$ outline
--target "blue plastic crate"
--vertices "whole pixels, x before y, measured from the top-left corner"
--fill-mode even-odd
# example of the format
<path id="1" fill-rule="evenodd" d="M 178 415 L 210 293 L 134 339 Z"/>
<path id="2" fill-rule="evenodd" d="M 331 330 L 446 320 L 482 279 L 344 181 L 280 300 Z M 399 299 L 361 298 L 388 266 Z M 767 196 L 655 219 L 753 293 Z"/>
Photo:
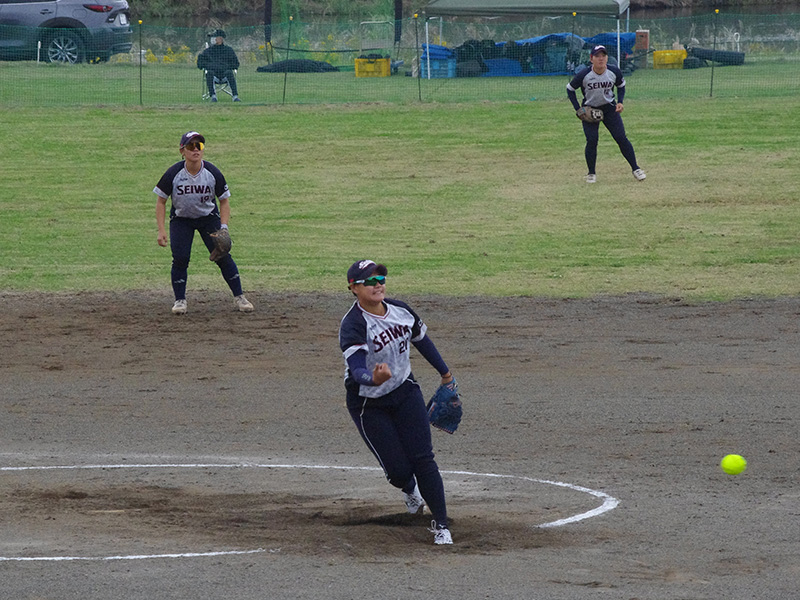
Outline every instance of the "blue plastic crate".
<path id="1" fill-rule="evenodd" d="M 456 75 L 456 58 L 438 59 L 430 58 L 430 78 L 454 78 Z M 421 78 L 428 79 L 428 58 L 421 58 Z"/>

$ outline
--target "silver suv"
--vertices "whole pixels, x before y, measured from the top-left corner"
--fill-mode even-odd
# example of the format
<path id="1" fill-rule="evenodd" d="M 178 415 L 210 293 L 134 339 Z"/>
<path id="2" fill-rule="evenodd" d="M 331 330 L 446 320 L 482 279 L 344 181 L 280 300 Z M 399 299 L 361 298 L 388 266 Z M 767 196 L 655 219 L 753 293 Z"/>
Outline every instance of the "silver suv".
<path id="1" fill-rule="evenodd" d="M 71 63 L 107 61 L 112 54 L 130 52 L 132 45 L 132 33 L 128 0 L 101 0 L 97 3 L 74 0 L 0 0 L 0 60 L 40 60 L 50 62 Z"/>

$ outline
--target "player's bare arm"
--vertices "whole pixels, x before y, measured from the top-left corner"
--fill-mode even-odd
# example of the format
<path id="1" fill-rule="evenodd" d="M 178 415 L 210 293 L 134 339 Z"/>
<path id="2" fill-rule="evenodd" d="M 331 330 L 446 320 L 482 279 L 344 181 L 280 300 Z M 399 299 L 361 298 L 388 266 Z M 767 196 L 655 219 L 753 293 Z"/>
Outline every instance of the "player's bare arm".
<path id="1" fill-rule="evenodd" d="M 229 198 L 227 197 L 225 198 L 221 198 L 218 200 L 219 204 L 220 220 L 222 225 L 228 225 L 230 217 L 230 211 L 231 213 Z"/>
<path id="2" fill-rule="evenodd" d="M 158 230 L 157 241 L 160 246 L 165 247 L 168 243 L 168 238 L 165 226 L 166 208 L 166 199 L 157 195 L 156 214 L 157 226 Z"/>

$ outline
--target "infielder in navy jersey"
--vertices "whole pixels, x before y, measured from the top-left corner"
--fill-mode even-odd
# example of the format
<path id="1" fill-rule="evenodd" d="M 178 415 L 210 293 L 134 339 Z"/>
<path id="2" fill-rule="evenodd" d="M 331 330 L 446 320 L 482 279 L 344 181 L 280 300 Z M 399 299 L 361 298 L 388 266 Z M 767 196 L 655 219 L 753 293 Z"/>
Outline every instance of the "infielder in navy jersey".
<path id="1" fill-rule="evenodd" d="M 173 258 L 171 273 L 175 302 L 172 309 L 173 314 L 185 314 L 187 310 L 186 289 L 190 257 L 195 231 L 199 232 L 210 253 L 215 248 L 211 234 L 222 228 L 227 229 L 230 216 L 229 190 L 223 174 L 211 163 L 203 160 L 205 137 L 194 130 L 183 135 L 180 142 L 180 152 L 184 160 L 173 164 L 163 175 L 153 190 L 157 196 L 156 213 L 158 232 L 157 243 L 163 247 L 170 243 Z M 251 312 L 255 308 L 243 295 L 238 267 L 231 256 L 227 254 L 217 262 L 223 276 L 234 296 L 235 305 L 240 312 Z M 165 226 L 166 201 L 172 197 L 169 226 L 169 240 Z"/>
<path id="2" fill-rule="evenodd" d="M 353 264 L 347 272 L 348 286 L 357 299 L 341 322 L 339 336 L 340 346 L 346 363 L 345 380 L 347 408 L 363 439 L 378 460 L 389 482 L 403 492 L 407 510 L 416 515 L 427 505 L 433 517 L 432 530 L 435 544 L 453 544 L 448 525 L 444 486 L 433 452 L 431 433 L 426 407 L 420 388 L 411 371 L 409 352 L 412 343 L 441 376 L 442 385 L 451 382 L 453 377 L 432 341 L 427 335 L 427 326 L 406 303 L 385 297 L 387 267 L 369 260 L 362 260 Z"/>
<path id="3" fill-rule="evenodd" d="M 600 44 L 590 51 L 591 68 L 580 70 L 567 85 L 567 95 L 576 111 L 581 107 L 577 98 L 576 90 L 581 89 L 583 94 L 583 105 L 603 110 L 603 122 L 618 145 L 622 154 L 628 162 L 636 179 L 640 181 L 646 179 L 646 173 L 638 166 L 633 146 L 627 137 L 621 115 L 625 90 L 625 80 L 619 67 L 608 65 L 607 49 Z M 589 123 L 582 121 L 583 128 L 586 139 L 585 155 L 588 171 L 586 178 L 587 183 L 596 183 L 596 165 L 599 134 L 599 123 Z M 615 102 L 613 88 L 617 86 L 617 99 Z"/>

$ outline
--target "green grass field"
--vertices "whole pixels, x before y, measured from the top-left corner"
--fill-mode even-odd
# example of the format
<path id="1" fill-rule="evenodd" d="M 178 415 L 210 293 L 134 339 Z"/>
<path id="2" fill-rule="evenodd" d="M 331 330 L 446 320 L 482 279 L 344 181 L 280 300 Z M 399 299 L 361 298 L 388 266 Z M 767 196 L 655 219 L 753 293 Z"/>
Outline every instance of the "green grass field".
<path id="1" fill-rule="evenodd" d="M 154 186 L 165 169 L 177 159 L 180 133 L 195 128 L 207 136 L 206 158 L 224 171 L 232 190 L 234 252 L 247 291 L 342 291 L 346 267 L 354 260 L 369 256 L 390 266 L 391 293 L 573 297 L 643 292 L 701 300 L 797 294 L 800 289 L 797 176 L 800 151 L 790 118 L 800 107 L 798 97 L 765 100 L 716 98 L 664 99 L 638 98 L 632 86 L 624 115 L 627 129 L 648 179 L 638 184 L 608 133 L 601 132 L 597 185 L 584 184 L 583 133 L 566 100 L 453 104 L 352 104 L 313 106 L 242 106 L 227 104 L 153 108 L 87 106 L 80 108 L 14 106 L 0 112 L 0 148 L 5 191 L 1 203 L 8 236 L 3 245 L 0 288 L 7 291 L 169 289 L 169 250 L 156 245 Z M 189 289 L 226 289 L 216 267 L 207 260 L 198 239 L 190 273 Z"/>

